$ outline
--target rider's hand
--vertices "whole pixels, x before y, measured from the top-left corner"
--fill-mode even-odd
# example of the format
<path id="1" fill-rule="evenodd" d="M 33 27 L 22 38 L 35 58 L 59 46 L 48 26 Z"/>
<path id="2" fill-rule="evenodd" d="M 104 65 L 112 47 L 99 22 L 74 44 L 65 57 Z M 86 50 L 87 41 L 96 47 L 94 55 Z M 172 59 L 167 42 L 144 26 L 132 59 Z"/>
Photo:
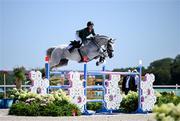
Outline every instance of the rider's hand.
<path id="1" fill-rule="evenodd" d="M 94 36 L 89 38 L 91 38 L 91 40 L 93 40 L 96 38 Z"/>

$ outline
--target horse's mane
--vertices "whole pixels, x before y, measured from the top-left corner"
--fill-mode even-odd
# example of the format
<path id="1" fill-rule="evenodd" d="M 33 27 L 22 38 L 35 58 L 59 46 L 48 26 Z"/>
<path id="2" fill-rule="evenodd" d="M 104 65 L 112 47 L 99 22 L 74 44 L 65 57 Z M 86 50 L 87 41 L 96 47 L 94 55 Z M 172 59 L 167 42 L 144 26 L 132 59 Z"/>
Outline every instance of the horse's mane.
<path id="1" fill-rule="evenodd" d="M 109 39 L 109 37 L 105 35 L 96 35 L 93 37 L 97 38 L 108 39 Z"/>

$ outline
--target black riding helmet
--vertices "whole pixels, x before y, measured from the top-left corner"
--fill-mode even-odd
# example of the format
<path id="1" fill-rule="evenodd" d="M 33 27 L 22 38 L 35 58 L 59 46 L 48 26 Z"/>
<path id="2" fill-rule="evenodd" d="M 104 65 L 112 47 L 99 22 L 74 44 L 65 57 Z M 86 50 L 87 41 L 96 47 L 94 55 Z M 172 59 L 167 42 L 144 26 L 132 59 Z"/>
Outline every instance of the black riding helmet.
<path id="1" fill-rule="evenodd" d="M 87 26 L 90 26 L 95 24 L 91 21 L 88 21 L 87 24 Z"/>

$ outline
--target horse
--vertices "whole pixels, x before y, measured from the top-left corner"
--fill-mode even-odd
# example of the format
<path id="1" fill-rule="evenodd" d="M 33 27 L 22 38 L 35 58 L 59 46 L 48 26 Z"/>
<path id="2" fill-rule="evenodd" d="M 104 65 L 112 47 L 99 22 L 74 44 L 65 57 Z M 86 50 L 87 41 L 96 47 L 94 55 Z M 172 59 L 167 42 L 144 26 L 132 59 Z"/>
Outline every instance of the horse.
<path id="1" fill-rule="evenodd" d="M 67 65 L 69 60 L 76 61 L 79 63 L 92 61 L 92 60 L 96 59 L 100 59 L 96 62 L 96 66 L 102 64 L 107 57 L 111 58 L 115 55 L 113 55 L 114 47 L 113 48 L 114 42 L 115 40 L 107 36 L 103 35 L 95 35 L 94 37 L 88 38 L 86 42 L 83 46 L 79 45 L 79 42 L 75 41 L 72 41 L 70 45 L 75 46 L 75 50 L 74 48 L 72 52 L 69 52 L 69 45 L 61 45 L 53 47 L 48 48 L 46 52 L 46 54 L 49 59 L 49 63 L 51 68 L 58 67 L 66 66 Z"/>

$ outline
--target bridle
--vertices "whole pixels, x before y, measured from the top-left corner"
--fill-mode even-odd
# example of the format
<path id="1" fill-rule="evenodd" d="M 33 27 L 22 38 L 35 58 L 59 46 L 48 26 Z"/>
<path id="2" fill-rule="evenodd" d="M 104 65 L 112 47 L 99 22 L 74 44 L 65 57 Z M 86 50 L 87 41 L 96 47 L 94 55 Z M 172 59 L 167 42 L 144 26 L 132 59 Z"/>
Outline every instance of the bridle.
<path id="1" fill-rule="evenodd" d="M 108 51 L 106 50 L 108 49 L 105 49 L 95 41 L 95 38 L 92 38 L 93 41 L 92 41 L 97 47 L 100 53 L 102 51 L 99 50 L 102 50 L 104 52 Z M 108 42 L 109 42 L 109 41 L 108 40 Z M 108 44 L 108 43 L 107 42 L 107 44 Z M 107 46 L 107 45 L 106 44 L 106 46 Z"/>

